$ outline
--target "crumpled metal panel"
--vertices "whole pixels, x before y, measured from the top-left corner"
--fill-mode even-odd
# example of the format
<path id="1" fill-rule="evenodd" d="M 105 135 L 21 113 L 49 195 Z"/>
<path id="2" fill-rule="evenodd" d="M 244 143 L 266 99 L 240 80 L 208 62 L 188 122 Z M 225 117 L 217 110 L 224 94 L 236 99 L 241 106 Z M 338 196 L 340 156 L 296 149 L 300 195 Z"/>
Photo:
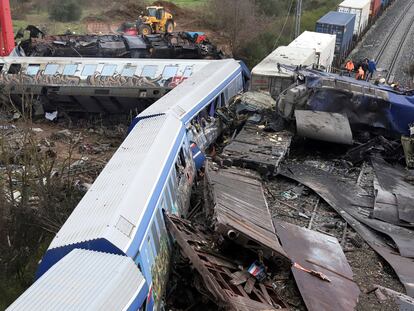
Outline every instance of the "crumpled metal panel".
<path id="1" fill-rule="evenodd" d="M 208 235 L 201 230 L 197 229 L 189 222 L 183 219 L 170 215 L 166 216 L 166 223 L 169 231 L 177 242 L 183 252 L 189 259 L 202 278 L 205 286 L 212 296 L 209 298 L 216 302 L 219 307 L 223 307 L 228 310 L 245 311 L 268 310 L 266 311 L 279 310 L 287 310 L 282 303 L 277 297 L 276 293 L 272 287 L 268 285 L 256 282 L 252 288 L 250 294 L 246 292 L 245 288 L 239 284 L 235 284 L 231 282 L 232 275 L 241 269 L 231 260 L 216 252 L 211 246 L 213 244 Z"/>
<path id="2" fill-rule="evenodd" d="M 351 128 L 347 117 L 338 113 L 332 113 L 317 111 L 299 110 L 295 110 L 296 126 L 298 135 L 309 138 L 324 141 L 343 144 L 352 145 L 353 143 L 353 138 Z"/>
<path id="3" fill-rule="evenodd" d="M 371 159 L 378 182 L 385 190 L 397 196 L 398 210 L 398 215 L 400 219 L 409 223 L 414 223 L 414 186 L 404 181 L 404 179 L 407 173 L 401 168 L 393 167 L 391 166 L 381 159 L 377 158 Z"/>
<path id="4" fill-rule="evenodd" d="M 332 206 L 332 202 L 339 213 L 344 210 L 354 218 L 375 230 L 388 236 L 393 239 L 397 246 L 401 255 L 405 257 L 414 258 L 414 231 L 368 217 L 363 211 L 361 214 L 361 208 L 367 207 L 371 209 L 374 205 L 373 201 L 362 188 L 351 182 L 316 168 L 307 165 L 295 164 L 291 164 L 283 174 L 298 180 L 316 192 L 326 201 Z"/>
<path id="5" fill-rule="evenodd" d="M 215 221 L 215 225 L 217 230 L 224 235 L 228 236 L 230 232 L 234 232 L 234 241 L 244 246 L 252 240 L 257 243 L 282 256 L 287 257 L 277 238 L 269 209 L 265 198 L 263 189 L 258 177 L 253 172 L 246 170 L 234 168 L 222 169 L 216 171 L 212 169 L 210 165 L 206 165 L 206 173 L 207 181 L 210 185 L 213 198 Z"/>
<path id="6" fill-rule="evenodd" d="M 325 200 L 331 207 L 341 215 L 354 230 L 358 232 L 365 241 L 390 264 L 405 287 L 408 295 L 414 297 L 414 263 L 412 259 L 400 256 L 380 235 L 362 223 L 360 219 L 354 217 L 355 213 L 350 213 L 347 207 L 360 206 L 369 203 L 369 199 L 356 191 L 362 188 L 356 187 L 354 191 L 344 190 L 344 182 L 334 178 L 329 178 L 328 173 L 323 173 L 326 178 L 317 175 L 320 170 L 314 168 L 312 169 L 305 165 L 298 165 L 294 166 L 290 165 L 280 174 L 286 177 L 293 179 L 309 187 Z M 347 183 L 350 188 L 352 184 Z M 371 202 L 371 207 L 373 206 L 373 202 Z"/>
<path id="7" fill-rule="evenodd" d="M 323 280 L 293 266 L 292 269 L 296 282 L 306 305 L 309 310 L 328 310 L 332 308 L 332 301 L 335 300 L 335 310 L 354 310 L 356 306 L 360 292 L 359 288 L 353 280 L 353 273 L 342 249 L 336 238 L 288 223 L 276 220 L 275 224 L 278 235 L 284 249 L 292 261 L 307 269 L 321 272 L 329 278 L 329 282 Z"/>

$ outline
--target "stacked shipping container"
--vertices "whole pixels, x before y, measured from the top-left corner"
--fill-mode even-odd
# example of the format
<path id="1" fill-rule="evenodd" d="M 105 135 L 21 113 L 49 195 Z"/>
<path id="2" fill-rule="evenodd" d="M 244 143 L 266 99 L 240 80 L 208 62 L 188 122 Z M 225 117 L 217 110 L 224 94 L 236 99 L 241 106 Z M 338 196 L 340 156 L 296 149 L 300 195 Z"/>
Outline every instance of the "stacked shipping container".
<path id="1" fill-rule="evenodd" d="M 381 9 L 382 1 L 380 0 L 371 0 L 370 14 L 371 18 L 371 19 L 375 19 L 378 15 Z"/>
<path id="2" fill-rule="evenodd" d="M 355 14 L 344 13 L 331 11 L 318 20 L 316 26 L 316 32 L 322 33 L 335 34 L 336 36 L 336 40 L 335 55 L 340 59 L 346 57 L 349 51 L 352 46 L 352 42 L 356 18 Z"/>
<path id="3" fill-rule="evenodd" d="M 366 28 L 368 24 L 369 20 L 371 0 L 346 0 L 339 4 L 338 8 L 338 12 L 346 13 L 355 14 L 356 18 L 355 20 L 354 35 L 358 36 L 362 34 Z"/>
<path id="4" fill-rule="evenodd" d="M 306 31 L 289 44 L 289 47 L 306 48 L 310 48 L 314 50 L 316 57 L 315 64 L 317 68 L 323 69 L 329 72 L 333 62 L 335 50 L 336 39 L 335 35 L 314 32 Z"/>
<path id="5" fill-rule="evenodd" d="M 291 71 L 286 70 L 282 67 L 279 67 L 278 64 L 296 66 L 312 66 L 315 62 L 315 57 L 316 57 L 314 49 L 310 48 L 280 46 L 270 54 L 252 69 L 252 77 L 250 85 L 250 90 L 255 91 L 266 91 L 270 93 L 274 96 L 276 96 L 283 90 L 290 86 L 293 82 L 293 76 Z"/>

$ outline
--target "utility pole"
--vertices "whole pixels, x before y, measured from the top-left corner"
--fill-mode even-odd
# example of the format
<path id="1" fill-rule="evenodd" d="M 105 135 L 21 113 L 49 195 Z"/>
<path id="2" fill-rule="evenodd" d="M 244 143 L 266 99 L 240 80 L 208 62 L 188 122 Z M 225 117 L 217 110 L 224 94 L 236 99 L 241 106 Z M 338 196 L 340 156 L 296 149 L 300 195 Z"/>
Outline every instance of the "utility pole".
<path id="1" fill-rule="evenodd" d="M 302 0 L 297 0 L 296 10 L 295 27 L 295 38 L 299 36 L 300 34 L 301 21 L 302 7 Z"/>

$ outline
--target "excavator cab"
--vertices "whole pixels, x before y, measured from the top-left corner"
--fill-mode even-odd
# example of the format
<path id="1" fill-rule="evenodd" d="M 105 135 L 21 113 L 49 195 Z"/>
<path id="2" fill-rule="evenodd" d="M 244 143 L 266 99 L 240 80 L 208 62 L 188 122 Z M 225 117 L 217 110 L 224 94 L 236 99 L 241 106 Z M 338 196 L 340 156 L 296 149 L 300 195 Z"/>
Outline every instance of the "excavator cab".
<path id="1" fill-rule="evenodd" d="M 169 33 L 173 32 L 175 27 L 175 23 L 172 14 L 166 11 L 164 7 L 154 6 L 150 6 L 146 8 L 146 15 L 140 17 L 137 21 L 137 29 L 139 34 L 148 35 L 154 33 L 163 33 L 161 32 Z"/>

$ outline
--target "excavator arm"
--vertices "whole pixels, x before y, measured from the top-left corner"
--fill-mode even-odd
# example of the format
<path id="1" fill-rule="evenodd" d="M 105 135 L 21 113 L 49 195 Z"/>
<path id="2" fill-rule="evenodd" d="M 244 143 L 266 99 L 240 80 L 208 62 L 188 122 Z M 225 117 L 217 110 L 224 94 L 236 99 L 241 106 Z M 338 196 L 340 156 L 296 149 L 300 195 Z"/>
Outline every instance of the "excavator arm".
<path id="1" fill-rule="evenodd" d="M 9 0 L 0 0 L 0 56 L 8 56 L 14 48 L 15 46 L 13 27 L 11 16 L 10 5 Z"/>

